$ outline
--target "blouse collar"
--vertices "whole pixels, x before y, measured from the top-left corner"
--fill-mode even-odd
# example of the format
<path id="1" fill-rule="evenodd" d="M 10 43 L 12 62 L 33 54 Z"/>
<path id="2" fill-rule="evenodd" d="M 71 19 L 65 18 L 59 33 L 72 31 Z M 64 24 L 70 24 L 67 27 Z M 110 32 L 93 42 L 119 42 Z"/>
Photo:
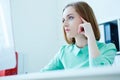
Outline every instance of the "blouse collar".
<path id="1" fill-rule="evenodd" d="M 76 57 L 80 52 L 82 50 L 87 50 L 88 46 L 89 45 L 87 45 L 82 48 L 77 47 L 74 43 L 73 47 L 74 45 L 73 49 L 74 47 L 73 52 Z"/>

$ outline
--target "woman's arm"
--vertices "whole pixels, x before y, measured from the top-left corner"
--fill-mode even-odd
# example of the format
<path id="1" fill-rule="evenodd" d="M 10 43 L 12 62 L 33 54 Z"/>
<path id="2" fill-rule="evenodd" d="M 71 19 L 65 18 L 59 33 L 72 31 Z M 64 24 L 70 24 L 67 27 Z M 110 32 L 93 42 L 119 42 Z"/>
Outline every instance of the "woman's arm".
<path id="1" fill-rule="evenodd" d="M 88 43 L 89 57 L 89 63 L 90 67 L 93 66 L 107 65 L 111 65 L 113 63 L 116 51 L 116 48 L 114 44 L 104 44 L 102 49 L 100 51 L 97 45 L 93 30 L 92 31 L 92 27 L 90 23 L 86 21 L 82 18 L 81 18 L 83 22 L 83 24 L 81 25 L 84 29 L 84 30 L 83 34 L 87 37 Z"/>
<path id="2" fill-rule="evenodd" d="M 88 37 L 88 44 L 89 56 L 89 63 L 90 67 L 91 67 L 93 63 L 92 62 L 94 61 L 91 61 L 100 55 L 100 52 L 97 46 L 96 41 L 94 35 L 92 35 Z"/>
<path id="3" fill-rule="evenodd" d="M 100 55 L 100 53 L 96 43 L 96 41 L 93 30 L 92 31 L 92 27 L 90 23 L 86 21 L 82 18 L 81 18 L 83 22 L 84 23 L 79 26 L 84 28 L 84 32 L 81 34 L 83 34 L 87 37 L 88 43 L 89 57 L 89 64 L 91 67 L 92 63 L 92 59 L 95 58 Z"/>
<path id="4" fill-rule="evenodd" d="M 63 50 L 65 46 L 64 47 L 63 45 L 59 51 L 49 63 L 50 64 L 48 64 L 43 68 L 39 71 L 43 72 L 48 71 L 59 70 L 64 69 L 63 65 L 60 58 L 61 58 L 62 53 L 63 55 Z"/>

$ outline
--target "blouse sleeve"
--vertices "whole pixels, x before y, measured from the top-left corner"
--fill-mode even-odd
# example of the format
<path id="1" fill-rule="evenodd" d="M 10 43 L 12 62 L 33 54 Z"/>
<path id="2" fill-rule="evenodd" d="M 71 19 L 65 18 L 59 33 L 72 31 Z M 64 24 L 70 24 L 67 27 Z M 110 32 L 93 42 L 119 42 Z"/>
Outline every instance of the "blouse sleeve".
<path id="1" fill-rule="evenodd" d="M 99 66 L 108 65 L 112 65 L 113 64 L 116 53 L 117 50 L 116 49 L 115 45 L 112 43 L 108 43 L 110 44 L 105 44 L 100 50 L 100 55 L 96 58 L 93 59 L 93 66 Z"/>
<path id="2" fill-rule="evenodd" d="M 54 57 L 48 64 L 49 65 L 47 65 L 39 71 L 42 72 L 49 71 L 56 70 L 64 69 L 64 68 L 60 59 L 61 56 L 61 54 L 62 56 L 64 45 Z"/>

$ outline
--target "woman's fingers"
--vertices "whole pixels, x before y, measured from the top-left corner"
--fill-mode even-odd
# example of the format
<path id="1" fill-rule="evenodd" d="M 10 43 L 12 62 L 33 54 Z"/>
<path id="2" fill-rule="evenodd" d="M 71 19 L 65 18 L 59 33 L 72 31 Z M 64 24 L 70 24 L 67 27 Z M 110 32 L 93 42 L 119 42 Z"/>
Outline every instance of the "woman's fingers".
<path id="1" fill-rule="evenodd" d="M 78 33 L 84 33 L 85 31 L 85 29 L 83 28 L 85 28 L 87 23 L 88 23 L 86 20 L 81 17 L 82 23 L 83 24 L 80 24 L 78 29 Z"/>
<path id="2" fill-rule="evenodd" d="M 87 21 L 81 17 L 81 19 L 83 23 L 87 23 Z"/>

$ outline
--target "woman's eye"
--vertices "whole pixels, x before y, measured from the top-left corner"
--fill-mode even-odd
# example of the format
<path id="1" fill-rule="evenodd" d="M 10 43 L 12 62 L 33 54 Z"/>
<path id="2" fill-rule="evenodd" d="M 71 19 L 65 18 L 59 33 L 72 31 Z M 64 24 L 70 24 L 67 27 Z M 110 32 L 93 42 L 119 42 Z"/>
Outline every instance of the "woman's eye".
<path id="1" fill-rule="evenodd" d="M 69 20 L 71 20 L 75 18 L 73 16 L 69 16 Z"/>
<path id="2" fill-rule="evenodd" d="M 62 23 L 64 23 L 65 19 L 64 20 L 63 18 Z"/>

